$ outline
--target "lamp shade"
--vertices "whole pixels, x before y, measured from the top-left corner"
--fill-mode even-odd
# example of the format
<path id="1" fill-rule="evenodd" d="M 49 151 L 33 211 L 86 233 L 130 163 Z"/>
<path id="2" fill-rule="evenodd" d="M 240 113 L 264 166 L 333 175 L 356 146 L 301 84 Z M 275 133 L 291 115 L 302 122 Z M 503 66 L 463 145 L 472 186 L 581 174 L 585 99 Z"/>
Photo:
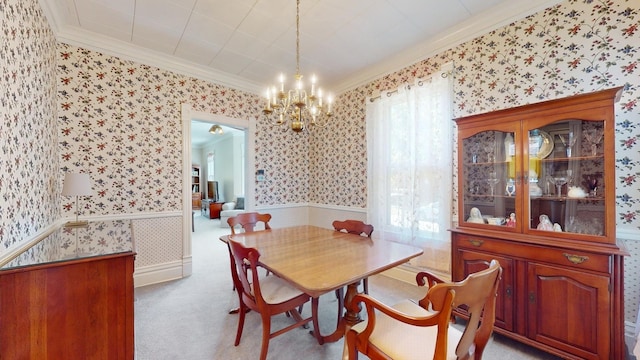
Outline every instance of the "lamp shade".
<path id="1" fill-rule="evenodd" d="M 63 183 L 62 196 L 87 196 L 92 195 L 91 182 L 89 174 L 79 173 L 65 173 L 64 184 Z"/>

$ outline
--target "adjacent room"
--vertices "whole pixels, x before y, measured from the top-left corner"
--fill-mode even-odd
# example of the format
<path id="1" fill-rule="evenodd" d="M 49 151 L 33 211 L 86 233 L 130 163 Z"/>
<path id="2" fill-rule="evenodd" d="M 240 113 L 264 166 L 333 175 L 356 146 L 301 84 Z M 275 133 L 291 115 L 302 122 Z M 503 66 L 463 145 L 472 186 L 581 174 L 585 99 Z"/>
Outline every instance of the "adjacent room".
<path id="1" fill-rule="evenodd" d="M 1 37 L 0 225 L 0 359 L 114 358 L 119 359 L 313 359 L 368 358 L 384 353 L 400 358 L 474 352 L 488 359 L 632 359 L 640 354 L 640 209 L 640 126 L 640 7 L 637 0 L 338 1 L 334 0 L 121 0 L 0 0 Z"/>

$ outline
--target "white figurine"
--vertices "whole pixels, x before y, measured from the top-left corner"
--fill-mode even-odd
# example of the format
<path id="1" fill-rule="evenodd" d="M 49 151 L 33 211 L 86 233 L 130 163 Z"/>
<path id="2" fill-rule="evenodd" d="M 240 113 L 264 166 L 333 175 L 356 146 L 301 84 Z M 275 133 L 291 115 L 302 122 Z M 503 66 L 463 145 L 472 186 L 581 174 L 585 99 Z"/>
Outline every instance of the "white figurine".
<path id="1" fill-rule="evenodd" d="M 575 186 L 571 186 L 568 191 L 567 194 L 568 197 L 573 198 L 584 198 L 588 195 L 587 194 L 581 187 Z"/>
<path id="2" fill-rule="evenodd" d="M 558 223 L 554 223 L 553 226 L 553 230 L 556 232 L 561 232 L 563 231 L 560 224 Z"/>
<path id="3" fill-rule="evenodd" d="M 554 231 L 553 225 L 550 220 L 548 216 L 545 214 L 543 214 L 538 217 L 540 221 L 537 227 L 538 230 Z"/>
<path id="4" fill-rule="evenodd" d="M 485 223 L 483 218 L 479 209 L 475 207 L 472 207 L 470 211 L 470 215 L 468 219 L 467 218 L 467 222 L 474 223 L 479 223 L 483 224 Z"/>

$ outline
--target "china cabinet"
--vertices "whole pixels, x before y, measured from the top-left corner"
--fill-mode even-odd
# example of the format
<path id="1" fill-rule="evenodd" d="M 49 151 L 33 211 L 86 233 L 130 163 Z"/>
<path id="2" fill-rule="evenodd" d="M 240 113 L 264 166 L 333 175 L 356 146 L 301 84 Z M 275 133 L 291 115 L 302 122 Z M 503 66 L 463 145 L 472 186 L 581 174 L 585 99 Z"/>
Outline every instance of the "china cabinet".
<path id="1" fill-rule="evenodd" d="M 487 267 L 491 259 L 498 259 L 504 269 L 497 302 L 496 331 L 564 358 L 575 359 L 624 359 L 623 282 L 623 258 L 629 253 L 616 241 L 615 222 L 615 179 L 614 104 L 620 95 L 621 87 L 607 90 L 456 119 L 458 130 L 458 223 L 452 230 L 452 279 L 458 281 L 470 273 Z M 462 310 L 457 315 L 466 316 Z"/>

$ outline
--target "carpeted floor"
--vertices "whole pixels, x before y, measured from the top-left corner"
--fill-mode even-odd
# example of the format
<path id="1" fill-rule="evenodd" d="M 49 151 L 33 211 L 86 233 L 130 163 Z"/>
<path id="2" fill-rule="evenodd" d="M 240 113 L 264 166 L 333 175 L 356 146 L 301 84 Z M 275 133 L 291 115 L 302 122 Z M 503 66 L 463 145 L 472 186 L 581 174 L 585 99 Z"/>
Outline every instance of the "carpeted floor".
<path id="1" fill-rule="evenodd" d="M 211 220 L 195 215 L 195 231 L 192 235 L 193 249 L 193 275 L 180 280 L 137 288 L 135 292 L 135 322 L 136 356 L 138 360 L 167 360 L 258 359 L 261 340 L 261 323 L 258 313 L 248 313 L 241 342 L 238 347 L 233 346 L 237 325 L 237 315 L 228 314 L 228 310 L 237 306 L 237 296 L 232 290 L 227 247 L 217 239 L 222 235 L 228 234 L 229 230 L 219 227 L 219 220 Z M 268 359 L 286 360 L 291 359 L 342 359 L 343 341 L 320 346 L 306 329 L 295 329 L 270 340 Z M 495 334 L 485 350 L 484 359 L 516 360 L 539 359 L 558 359 L 553 356 Z M 424 289 L 383 276 L 372 276 L 369 281 L 371 294 L 388 304 L 402 299 L 422 297 Z M 335 329 L 337 310 L 336 296 L 332 293 L 320 297 L 320 325 L 323 335 Z M 286 316 L 275 316 L 272 321 L 274 330 L 281 324 L 289 324 Z M 310 314 L 310 303 L 304 307 L 303 316 Z"/>

